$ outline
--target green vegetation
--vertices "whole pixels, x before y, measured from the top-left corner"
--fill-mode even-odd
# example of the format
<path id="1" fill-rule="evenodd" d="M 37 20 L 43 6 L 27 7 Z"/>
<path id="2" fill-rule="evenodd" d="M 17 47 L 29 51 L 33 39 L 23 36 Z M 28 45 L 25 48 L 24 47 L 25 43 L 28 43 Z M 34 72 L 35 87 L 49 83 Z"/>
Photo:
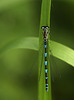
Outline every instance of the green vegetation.
<path id="1" fill-rule="evenodd" d="M 61 66 L 69 66 L 74 67 L 74 63 L 73 36 L 74 31 L 73 28 L 73 16 L 70 15 L 73 14 L 69 11 L 73 11 L 74 7 L 73 4 L 73 0 L 72 2 L 70 1 L 55 1 L 53 0 L 51 4 L 51 0 L 42 0 L 42 5 L 40 1 L 34 0 L 35 1 L 29 0 L 24 0 L 26 1 L 20 0 L 10 0 L 12 1 L 6 0 L 2 0 L 4 1 L 0 1 L 0 26 L 0 49 L 0 57 L 1 61 L 0 62 L 1 70 L 0 74 L 1 78 L 1 84 L 0 82 L 1 90 L 2 90 L 0 93 L 2 96 L 2 100 L 11 100 L 21 100 L 21 96 L 23 100 L 24 99 L 29 97 L 27 96 L 32 93 L 31 91 L 33 90 L 33 94 L 35 90 L 35 95 L 37 94 L 37 90 L 32 88 L 37 87 L 37 86 L 30 86 L 31 83 L 37 84 L 37 81 L 32 82 L 28 82 L 30 81 L 30 78 L 29 78 L 25 80 L 24 79 L 23 77 L 27 77 L 29 71 L 32 66 L 32 61 L 34 65 L 34 59 L 37 60 L 37 54 L 35 53 L 39 52 L 39 60 L 38 63 L 39 63 L 38 76 L 40 75 L 40 70 L 42 55 L 42 49 L 44 48 L 41 48 L 43 41 L 41 26 L 45 25 L 50 26 L 50 18 L 51 20 L 51 33 L 49 37 L 50 40 L 51 35 L 53 35 L 52 40 L 48 43 L 48 47 L 51 49 L 53 56 L 63 61 L 61 65 L 58 60 L 58 64 Z M 43 59 L 43 63 L 42 70 L 41 74 L 40 81 L 38 81 L 38 100 L 51 100 L 53 93 L 51 93 L 51 89 L 52 89 L 51 85 L 50 66 L 50 62 L 48 63 L 49 67 L 49 91 L 47 94 L 45 88 L 45 84 L 44 75 L 45 77 L 44 68 L 44 57 Z M 70 83 L 69 79 L 67 81 L 68 84 L 64 83 L 67 87 Z M 35 58 L 30 58 L 35 54 L 36 54 Z M 60 91 L 63 91 L 64 87 L 63 85 L 63 88 L 60 89 Z M 62 64 L 66 61 L 67 65 Z M 74 89 L 70 87 L 67 88 L 71 91 L 70 89 Z M 63 25 L 62 19 L 63 19 L 65 23 Z M 28 86 L 26 83 L 26 82 L 30 83 Z M 68 92 L 66 89 L 66 92 L 63 92 L 64 94 Z M 67 75 L 68 78 L 71 77 L 69 76 L 71 75 Z M 62 8 L 62 6 L 65 11 L 60 8 Z M 35 68 L 38 67 L 38 65 L 36 65 Z M 40 6 L 41 8 L 41 14 L 40 11 Z M 57 98 L 59 98 L 59 94 L 58 97 L 56 94 Z M 54 42 L 57 40 L 58 40 L 58 42 Z M 39 24 L 40 23 L 40 27 L 39 29 Z M 39 18 L 40 18 L 40 22 L 39 22 Z M 34 96 L 34 100 L 36 100 L 35 98 Z M 36 76 L 35 79 L 37 80 Z M 67 3 L 67 5 L 64 4 Z M 65 8 L 65 7 L 67 8 L 66 10 Z M 67 18 L 64 17 L 68 16 L 67 17 Z M 62 28 L 63 26 L 64 28 L 64 29 Z M 63 39 L 60 38 L 63 37 Z M 72 43 L 69 42 L 73 41 L 72 42 Z M 59 99 L 61 100 L 63 98 Z M 69 12 L 70 14 L 67 13 Z M 55 28 L 56 25 L 56 30 Z M 49 54 L 50 56 L 50 51 Z M 24 87 L 23 85 L 24 82 Z M 57 84 L 56 87 L 58 86 Z M 27 86 L 28 88 L 25 87 Z M 58 87 L 57 90 L 58 92 Z M 38 14 L 37 12 L 38 10 Z M 61 13 L 61 17 L 60 15 Z M 51 18 L 50 17 L 51 14 Z M 67 26 L 67 30 L 66 28 Z M 39 36 L 38 34 L 39 32 Z M 24 58 L 23 56 L 24 54 Z M 28 63 L 29 61 L 29 65 Z M 25 93 L 25 97 L 24 95 Z"/>

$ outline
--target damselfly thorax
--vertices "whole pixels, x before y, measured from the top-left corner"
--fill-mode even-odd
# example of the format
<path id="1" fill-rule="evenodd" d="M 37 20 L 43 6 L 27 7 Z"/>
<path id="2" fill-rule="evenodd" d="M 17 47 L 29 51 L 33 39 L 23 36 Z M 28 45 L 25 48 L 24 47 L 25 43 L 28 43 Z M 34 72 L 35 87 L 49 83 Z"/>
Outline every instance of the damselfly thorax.
<path id="1" fill-rule="evenodd" d="M 47 26 L 43 26 L 41 27 L 43 30 L 43 39 L 47 41 L 48 39 L 48 33 L 49 27 Z"/>

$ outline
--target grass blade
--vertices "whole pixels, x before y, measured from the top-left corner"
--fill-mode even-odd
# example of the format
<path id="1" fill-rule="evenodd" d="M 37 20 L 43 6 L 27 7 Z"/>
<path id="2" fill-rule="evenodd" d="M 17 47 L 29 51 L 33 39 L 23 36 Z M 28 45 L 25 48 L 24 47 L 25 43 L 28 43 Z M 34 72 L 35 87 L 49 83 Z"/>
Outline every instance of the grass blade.
<path id="1" fill-rule="evenodd" d="M 39 39 L 35 37 L 25 37 L 27 38 L 17 39 L 12 41 L 8 43 L 1 49 L 0 50 L 0 56 L 4 54 L 3 53 L 11 49 L 29 49 L 38 51 L 39 50 L 39 46 L 38 42 L 39 44 Z"/>
<path id="2" fill-rule="evenodd" d="M 40 48 L 44 46 L 42 45 L 43 43 L 43 36 L 41 28 L 41 26 L 49 26 L 50 28 L 50 16 L 51 4 L 51 0 L 42 0 L 41 13 L 40 25 L 39 36 L 39 64 L 38 77 L 40 74 L 40 69 L 41 65 L 42 53 L 43 50 L 41 50 L 45 48 Z M 45 85 L 45 68 L 44 64 L 45 60 L 44 62 L 44 55 L 43 57 L 42 69 L 41 74 L 40 81 L 38 81 L 38 100 L 51 100 L 51 82 L 50 69 L 50 65 L 48 62 L 48 85 L 49 89 L 48 87 L 48 92 L 46 92 Z"/>
<path id="3" fill-rule="evenodd" d="M 61 44 L 54 41 L 52 41 L 49 43 L 50 47 L 50 48 L 54 57 L 56 57 L 60 59 L 74 67 L 74 50 L 73 50 L 70 48 Z"/>
<path id="4" fill-rule="evenodd" d="M 7 44 L 1 49 L 0 50 L 0 58 L 1 56 L 2 55 L 7 51 L 13 49 L 27 49 L 34 50 L 38 51 L 39 49 L 39 38 L 37 37 L 25 37 L 27 38 L 18 39 L 11 42 Z M 74 50 L 60 43 L 50 40 L 50 45 L 49 43 L 50 47 L 50 48 L 52 52 L 53 56 L 69 64 L 74 67 Z"/>

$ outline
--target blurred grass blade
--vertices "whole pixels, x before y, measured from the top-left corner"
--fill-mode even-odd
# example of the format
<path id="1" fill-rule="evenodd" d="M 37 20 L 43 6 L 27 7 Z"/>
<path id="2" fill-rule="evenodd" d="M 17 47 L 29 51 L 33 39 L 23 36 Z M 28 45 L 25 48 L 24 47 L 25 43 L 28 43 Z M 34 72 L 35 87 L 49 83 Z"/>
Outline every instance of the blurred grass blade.
<path id="1" fill-rule="evenodd" d="M 38 51 L 39 47 L 39 43 L 38 45 L 39 41 L 38 42 L 39 39 L 35 37 L 25 37 L 27 38 L 17 39 L 12 41 L 6 44 L 0 51 L 0 56 L 6 51 L 10 50 L 11 49 L 29 49 Z"/>
<path id="2" fill-rule="evenodd" d="M 7 9 L 7 8 L 12 6 L 13 5 L 20 4 L 18 3 L 24 2 L 35 1 L 33 0 L 1 0 L 0 3 L 0 10 Z"/>
<path id="3" fill-rule="evenodd" d="M 38 51 L 39 49 L 39 38 L 37 37 L 25 37 L 27 38 L 18 39 L 11 42 L 7 44 L 1 49 L 0 50 L 0 56 L 4 54 L 4 52 L 5 52 L 12 49 L 29 49 Z M 66 46 L 51 40 L 50 41 L 49 45 L 52 52 L 53 56 L 61 60 L 62 60 L 67 63 L 73 66 L 74 68 L 74 50 L 73 50 L 70 48 Z"/>

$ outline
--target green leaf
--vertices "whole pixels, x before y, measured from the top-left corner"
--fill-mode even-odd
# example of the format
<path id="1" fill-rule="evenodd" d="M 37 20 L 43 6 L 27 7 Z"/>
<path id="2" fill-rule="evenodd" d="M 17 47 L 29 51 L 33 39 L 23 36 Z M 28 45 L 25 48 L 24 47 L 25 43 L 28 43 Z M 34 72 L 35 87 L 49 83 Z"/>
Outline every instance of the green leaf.
<path id="1" fill-rule="evenodd" d="M 1 49 L 0 50 L 0 58 L 1 56 L 2 55 L 7 51 L 11 50 L 12 49 L 29 49 L 38 51 L 39 49 L 39 38 L 37 37 L 24 37 L 26 38 L 17 39 L 11 42 L 10 42 L 7 44 Z M 50 40 L 49 45 L 50 48 L 53 56 L 71 65 L 74 67 L 74 50 L 60 43 Z"/>
<path id="2" fill-rule="evenodd" d="M 45 63 L 44 65 L 45 61 L 44 58 L 45 60 L 44 56 L 45 57 L 43 54 L 43 60 L 42 64 L 41 77 L 40 75 L 40 71 L 42 58 L 43 49 L 45 48 L 41 48 L 41 47 L 43 43 L 43 38 L 41 26 L 49 26 L 50 28 L 50 18 L 51 4 L 51 0 L 42 0 L 41 13 L 40 25 L 39 34 L 39 65 L 38 76 L 40 76 L 40 81 L 38 81 L 38 100 L 51 100 L 52 96 L 51 98 L 51 81 L 50 68 L 50 62 L 48 62 L 48 92 L 46 92 L 45 83 L 45 72 L 44 74 L 45 70 Z M 50 35 L 49 38 L 50 40 Z M 48 58 L 47 59 L 48 61 Z"/>
<path id="3" fill-rule="evenodd" d="M 18 39 L 8 43 L 9 44 L 7 44 L 1 49 L 0 50 L 0 58 L 1 56 L 2 55 L 7 51 L 11 50 L 12 49 L 29 49 L 38 51 L 39 49 L 39 38 L 37 37 L 26 37 L 24 38 Z M 50 40 L 49 44 L 50 50 L 51 48 L 52 56 L 53 56 L 69 64 L 74 67 L 74 50 L 60 43 Z"/>
<path id="4" fill-rule="evenodd" d="M 73 50 L 70 48 L 61 44 L 54 41 L 50 41 L 49 45 L 52 52 L 53 56 L 58 58 L 71 65 L 74 67 L 74 50 Z"/>
<path id="5" fill-rule="evenodd" d="M 39 47 L 39 43 L 38 45 L 39 41 L 38 42 L 39 39 L 35 37 L 25 37 L 27 38 L 17 39 L 12 41 L 6 44 L 0 51 L 0 56 L 6 51 L 10 50 L 11 49 L 30 49 L 38 51 Z"/>

